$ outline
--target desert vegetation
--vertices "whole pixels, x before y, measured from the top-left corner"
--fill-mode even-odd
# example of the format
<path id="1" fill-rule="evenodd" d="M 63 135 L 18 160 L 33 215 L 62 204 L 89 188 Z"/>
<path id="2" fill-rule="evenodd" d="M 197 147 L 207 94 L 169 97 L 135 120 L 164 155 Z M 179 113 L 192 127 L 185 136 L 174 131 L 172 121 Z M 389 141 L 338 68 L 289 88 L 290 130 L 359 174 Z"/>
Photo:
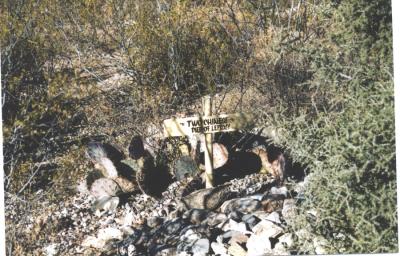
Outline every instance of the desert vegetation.
<path id="1" fill-rule="evenodd" d="M 39 254 L 44 243 L 57 233 L 57 226 L 43 226 L 40 214 L 72 196 L 79 179 L 83 178 L 92 167 L 84 153 L 87 143 L 92 140 L 107 141 L 127 149 L 132 136 L 150 137 L 161 130 L 161 121 L 172 116 L 201 112 L 201 97 L 208 94 L 215 95 L 215 113 L 249 112 L 255 116 L 255 124 L 246 130 L 262 127 L 272 143 L 285 149 L 294 162 L 304 167 L 307 177 L 307 186 L 295 220 L 289 228 L 293 230 L 307 229 L 311 235 L 298 240 L 294 246 L 297 252 L 312 252 L 314 237 L 325 237 L 327 253 L 377 253 L 398 251 L 396 190 L 394 110 L 391 1 L 345 0 L 341 1 L 263 0 L 178 1 L 168 0 L 145 1 L 113 0 L 104 1 L 90 0 L 67 1 L 61 0 L 6 0 L 0 2 L 0 29 L 5 196 L 7 255 Z M 27 234 L 26 223 L 32 218 L 36 220 Z M 309 211 L 317 212 L 311 218 Z"/>

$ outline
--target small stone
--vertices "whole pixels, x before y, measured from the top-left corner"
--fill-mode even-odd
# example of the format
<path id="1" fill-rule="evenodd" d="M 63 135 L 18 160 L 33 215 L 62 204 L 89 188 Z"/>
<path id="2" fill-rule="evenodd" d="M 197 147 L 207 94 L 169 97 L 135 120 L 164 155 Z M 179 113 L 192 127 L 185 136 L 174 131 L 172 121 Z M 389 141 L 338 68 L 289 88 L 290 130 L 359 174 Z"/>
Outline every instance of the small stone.
<path id="1" fill-rule="evenodd" d="M 49 245 L 45 248 L 46 256 L 53 256 L 58 254 L 58 245 L 56 244 L 51 244 Z"/>
<path id="2" fill-rule="evenodd" d="M 185 212 L 182 217 L 185 219 L 189 219 L 187 220 L 194 224 L 199 224 L 204 220 L 207 218 L 210 213 L 210 211 L 209 210 L 199 209 L 190 209 L 190 210 Z"/>
<path id="3" fill-rule="evenodd" d="M 202 255 L 207 255 L 210 249 L 210 243 L 208 239 L 203 238 L 196 241 L 192 246 L 191 253 L 192 251 L 193 255 L 201 256 Z"/>
<path id="4" fill-rule="evenodd" d="M 113 212 L 118 207 L 119 201 L 119 197 L 114 197 L 104 196 L 95 201 L 95 202 L 93 206 L 93 210 L 95 211 L 97 210 L 101 211 L 103 210 L 106 212 Z"/>
<path id="5" fill-rule="evenodd" d="M 212 242 L 211 245 L 212 251 L 213 249 L 214 254 L 219 255 L 225 255 L 227 254 L 227 250 L 223 244 L 215 242 Z"/>
<path id="6" fill-rule="evenodd" d="M 269 239 L 269 238 L 262 234 L 255 234 L 251 235 L 246 244 L 247 250 L 248 248 L 247 255 L 248 256 L 259 256 L 264 255 L 271 254 L 271 243 Z"/>
<path id="7" fill-rule="evenodd" d="M 270 190 L 270 194 L 273 195 L 281 195 L 287 197 L 288 193 L 288 189 L 284 186 L 278 188 L 276 187 L 272 187 Z"/>
<path id="8" fill-rule="evenodd" d="M 211 212 L 206 220 L 208 226 L 215 226 L 221 223 L 227 222 L 228 218 L 224 213 L 217 213 Z"/>
<path id="9" fill-rule="evenodd" d="M 266 238 L 275 238 L 281 234 L 283 233 L 283 228 L 280 227 L 276 225 L 272 222 L 268 220 L 263 220 L 257 224 L 252 230 L 256 235 L 261 235 L 265 237 Z"/>
<path id="10" fill-rule="evenodd" d="M 247 233 L 247 228 L 245 223 L 241 222 L 237 222 L 231 219 L 230 219 L 228 223 L 227 224 L 223 226 L 222 230 L 225 231 L 231 230 L 232 231 L 238 231 L 242 233 Z"/>
<path id="11" fill-rule="evenodd" d="M 238 244 L 237 243 L 233 243 L 233 244 L 229 246 L 228 251 L 229 255 L 236 256 L 244 256 L 248 255 L 245 249 Z"/>
<path id="12" fill-rule="evenodd" d="M 110 227 L 108 228 L 107 228 L 99 230 L 98 235 L 98 239 L 100 239 L 105 241 L 112 240 L 110 239 L 122 240 L 123 238 L 123 232 L 120 230 L 116 228 L 112 228 Z"/>
<path id="13" fill-rule="evenodd" d="M 295 217 L 296 211 L 296 203 L 294 199 L 286 199 L 283 204 L 282 213 L 283 218 L 287 221 Z"/>
<path id="14" fill-rule="evenodd" d="M 264 211 L 268 213 L 269 213 L 282 209 L 283 203 L 283 198 L 277 198 L 277 196 L 266 196 L 268 197 L 261 202 Z M 282 197 L 280 194 L 278 197 Z"/>
<path id="15" fill-rule="evenodd" d="M 242 217 L 242 220 L 246 223 L 250 230 L 257 224 L 261 221 L 259 218 L 251 214 L 247 214 Z"/>
<path id="16" fill-rule="evenodd" d="M 273 212 L 269 214 L 265 219 L 266 220 L 268 220 L 274 223 L 279 224 L 281 223 L 279 214 L 277 212 Z"/>
<path id="17" fill-rule="evenodd" d="M 228 215 L 229 218 L 239 222 L 242 220 L 243 214 L 242 212 L 234 210 L 235 211 L 230 212 Z"/>

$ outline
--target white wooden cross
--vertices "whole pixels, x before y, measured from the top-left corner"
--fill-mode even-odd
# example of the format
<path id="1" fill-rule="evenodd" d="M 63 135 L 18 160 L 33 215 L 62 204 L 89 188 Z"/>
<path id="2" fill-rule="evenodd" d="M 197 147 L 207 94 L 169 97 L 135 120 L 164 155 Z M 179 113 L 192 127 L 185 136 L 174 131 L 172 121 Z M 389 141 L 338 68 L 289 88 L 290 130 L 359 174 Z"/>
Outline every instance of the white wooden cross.
<path id="1" fill-rule="evenodd" d="M 205 150 L 205 162 L 206 188 L 213 187 L 213 165 L 212 161 L 213 157 L 212 146 L 212 137 L 213 133 L 234 131 L 242 127 L 249 119 L 248 115 L 242 114 L 243 113 L 228 114 L 212 115 L 212 100 L 211 96 L 205 96 L 203 99 L 203 116 L 194 116 L 182 118 L 171 118 L 163 121 L 164 135 L 166 137 L 181 136 L 187 136 L 191 137 L 195 134 L 203 134 L 205 137 L 203 147 Z"/>

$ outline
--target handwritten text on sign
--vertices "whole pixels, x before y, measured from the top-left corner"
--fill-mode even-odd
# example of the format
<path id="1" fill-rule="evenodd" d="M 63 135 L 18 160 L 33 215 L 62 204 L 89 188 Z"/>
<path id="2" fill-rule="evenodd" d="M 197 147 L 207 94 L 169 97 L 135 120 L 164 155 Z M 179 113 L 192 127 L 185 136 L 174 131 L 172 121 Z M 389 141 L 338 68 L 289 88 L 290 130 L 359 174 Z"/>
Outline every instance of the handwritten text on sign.
<path id="1" fill-rule="evenodd" d="M 233 131 L 241 127 L 246 121 L 246 116 L 243 114 L 221 114 L 223 115 L 203 117 L 196 116 L 184 118 L 173 118 L 164 120 L 164 136 L 189 136 L 193 134 L 203 133 L 207 133 L 226 132 Z"/>

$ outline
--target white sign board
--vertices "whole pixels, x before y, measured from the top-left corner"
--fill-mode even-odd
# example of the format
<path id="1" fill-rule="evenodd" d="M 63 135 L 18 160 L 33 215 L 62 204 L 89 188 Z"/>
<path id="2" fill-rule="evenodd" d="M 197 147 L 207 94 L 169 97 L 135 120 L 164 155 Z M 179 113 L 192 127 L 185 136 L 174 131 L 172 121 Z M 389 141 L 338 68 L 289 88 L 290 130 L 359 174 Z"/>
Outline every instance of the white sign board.
<path id="1" fill-rule="evenodd" d="M 201 134 L 210 133 L 225 132 L 234 131 L 240 128 L 247 122 L 249 118 L 245 114 L 239 113 L 234 114 L 224 114 L 212 116 L 203 117 L 197 116 L 188 117 L 184 118 L 171 118 L 163 121 L 164 135 L 165 137 L 176 136 L 190 136 L 194 134 Z"/>

